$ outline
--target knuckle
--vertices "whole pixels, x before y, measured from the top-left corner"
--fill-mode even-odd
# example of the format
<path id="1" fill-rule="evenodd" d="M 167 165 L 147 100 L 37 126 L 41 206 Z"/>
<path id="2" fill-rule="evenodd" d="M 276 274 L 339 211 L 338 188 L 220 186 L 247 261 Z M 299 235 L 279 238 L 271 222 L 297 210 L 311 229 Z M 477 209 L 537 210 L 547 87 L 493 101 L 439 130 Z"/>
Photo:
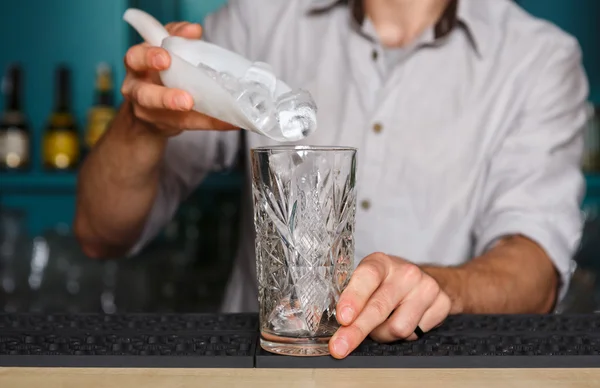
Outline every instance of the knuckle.
<path id="1" fill-rule="evenodd" d="M 134 63 L 135 59 L 135 55 L 136 55 L 133 49 L 134 48 L 129 48 L 126 53 L 124 57 L 124 62 L 126 66 L 132 66 Z"/>
<path id="2" fill-rule="evenodd" d="M 349 326 L 351 327 L 353 331 L 353 335 L 352 336 L 353 338 L 357 338 L 361 340 L 367 337 L 369 333 L 368 332 L 365 328 L 359 325 L 352 325 L 354 326 Z"/>
<path id="3" fill-rule="evenodd" d="M 357 268 L 356 272 L 358 272 L 358 277 L 360 277 L 370 279 L 376 279 L 380 278 L 380 272 L 378 267 L 376 263 L 370 262 L 364 262 L 366 263 L 361 263 L 362 265 Z"/>
<path id="4" fill-rule="evenodd" d="M 422 278 L 423 287 L 424 291 L 427 295 L 436 296 L 440 293 L 440 289 L 439 285 L 433 278 L 426 276 Z"/>
<path id="5" fill-rule="evenodd" d="M 399 339 L 403 339 L 410 336 L 414 330 L 410 327 L 407 320 L 395 319 L 396 320 L 391 320 L 389 329 L 392 336 Z"/>
<path id="6" fill-rule="evenodd" d="M 125 76 L 121 85 L 121 92 L 126 95 L 130 95 L 133 88 L 137 83 L 137 79 L 134 74 L 133 75 L 130 71 L 126 72 Z"/>
<path id="7" fill-rule="evenodd" d="M 365 260 L 370 261 L 376 261 L 376 262 L 388 260 L 389 256 L 382 252 L 374 252 L 366 258 L 365 259 Z"/>
<path id="8" fill-rule="evenodd" d="M 129 97 L 130 93 L 130 88 L 131 90 L 129 79 L 128 81 L 127 76 L 122 84 L 120 91 L 123 96 L 125 97 Z"/>
<path id="9" fill-rule="evenodd" d="M 370 333 L 369 336 L 372 340 L 376 342 L 381 344 L 382 343 L 390 342 L 388 339 L 384 337 L 384 335 L 379 331 L 381 330 L 376 329 L 376 330 Z"/>
<path id="10" fill-rule="evenodd" d="M 131 91 L 130 93 L 133 100 L 137 103 L 141 105 L 144 105 L 143 100 L 143 87 L 140 85 L 136 85 L 134 86 L 133 86 Z"/>
<path id="11" fill-rule="evenodd" d="M 377 316 L 382 316 L 386 318 L 390 314 L 388 313 L 392 310 L 391 305 L 388 301 L 383 298 L 379 297 L 381 298 L 375 298 L 370 302 L 371 308 Z"/>
<path id="12" fill-rule="evenodd" d="M 420 268 L 416 265 L 411 263 L 407 263 L 401 267 L 401 269 L 400 273 L 403 281 L 417 282 L 421 280 L 422 276 L 422 272 Z"/>
<path id="13" fill-rule="evenodd" d="M 160 99 L 162 107 L 166 109 L 170 109 L 175 107 L 174 106 L 175 91 L 170 89 L 167 89 L 162 95 Z"/>
<path id="14" fill-rule="evenodd" d="M 157 55 L 159 54 L 161 49 L 156 47 L 151 47 L 153 48 L 150 48 L 146 51 L 145 58 L 146 63 L 152 63 L 153 58 Z"/>
<path id="15" fill-rule="evenodd" d="M 142 85 L 138 90 L 138 95 L 137 97 L 140 104 L 148 108 L 155 108 L 156 106 L 155 100 L 157 99 L 155 95 L 157 93 L 153 91 Z"/>

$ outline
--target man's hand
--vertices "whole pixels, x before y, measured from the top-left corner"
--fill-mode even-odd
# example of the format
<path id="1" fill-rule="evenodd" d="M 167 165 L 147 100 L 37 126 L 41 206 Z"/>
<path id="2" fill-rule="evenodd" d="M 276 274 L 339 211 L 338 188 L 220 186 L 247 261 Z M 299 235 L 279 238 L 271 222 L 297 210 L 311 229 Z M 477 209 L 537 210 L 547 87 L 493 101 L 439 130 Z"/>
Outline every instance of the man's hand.
<path id="1" fill-rule="evenodd" d="M 132 104 L 132 108 L 135 118 L 147 124 L 152 128 L 157 128 L 162 135 L 169 136 L 174 136 L 187 129 L 228 130 L 237 128 L 221 121 L 193 111 L 194 101 L 190 94 L 182 90 L 164 87 L 161 83 L 158 72 L 169 68 L 171 64 L 171 57 L 165 49 L 158 47 L 152 47 L 144 43 L 132 47 L 128 50 L 124 61 L 127 72 L 121 90 L 124 97 Z M 202 32 L 201 25 L 186 22 L 170 23 L 166 27 L 170 34 L 192 39 L 200 39 Z"/>
<path id="2" fill-rule="evenodd" d="M 160 81 L 159 72 L 171 67 L 171 58 L 166 50 L 141 43 L 129 49 L 124 60 L 127 72 L 122 88 L 125 100 L 108 129 L 87 157 L 79 171 L 78 178 L 77 208 L 74 226 L 75 232 L 85 254 L 91 257 L 117 257 L 127 254 L 142 234 L 144 226 L 158 195 L 164 157 L 169 137 L 177 135 L 186 129 L 213 130 L 236 129 L 230 125 L 193 111 L 194 101 L 190 94 L 182 90 L 164 87 Z M 191 39 L 200 39 L 202 32 L 201 25 L 184 22 L 178 22 L 165 26 L 170 34 Z"/>
<path id="3" fill-rule="evenodd" d="M 347 287 L 340 297 L 336 310 L 338 321 L 342 326 L 332 338 L 329 345 L 332 356 L 336 358 L 343 358 L 353 350 L 369 335 L 377 342 L 392 342 L 398 340 L 413 340 L 417 338 L 414 332 L 418 325 L 425 333 L 442 323 L 450 312 L 451 302 L 447 294 L 443 292 L 436 281 L 417 266 L 404 260 L 381 253 L 375 253 L 362 260 L 354 272 Z"/>

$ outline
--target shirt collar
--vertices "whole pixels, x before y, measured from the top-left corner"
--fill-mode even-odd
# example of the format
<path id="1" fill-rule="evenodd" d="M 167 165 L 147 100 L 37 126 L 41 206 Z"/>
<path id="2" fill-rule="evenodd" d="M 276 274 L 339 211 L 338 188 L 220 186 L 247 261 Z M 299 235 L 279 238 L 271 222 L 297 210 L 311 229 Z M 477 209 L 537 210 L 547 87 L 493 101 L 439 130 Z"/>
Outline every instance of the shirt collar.
<path id="1" fill-rule="evenodd" d="M 444 37 L 448 34 L 457 26 L 464 27 L 474 47 L 481 56 L 485 52 L 486 33 L 486 20 L 487 15 L 481 0 L 450 0 L 449 5 L 433 28 L 435 39 L 439 39 Z M 324 12 L 338 5 L 343 4 L 350 6 L 353 19 L 358 23 L 362 24 L 364 17 L 363 2 L 360 0 L 313 0 L 309 3 L 308 12 Z"/>
<path id="2" fill-rule="evenodd" d="M 485 55 L 486 50 L 490 40 L 489 29 L 492 22 L 487 2 L 478 0 L 460 0 L 457 9 L 457 17 L 464 26 L 473 44 L 480 55 Z"/>

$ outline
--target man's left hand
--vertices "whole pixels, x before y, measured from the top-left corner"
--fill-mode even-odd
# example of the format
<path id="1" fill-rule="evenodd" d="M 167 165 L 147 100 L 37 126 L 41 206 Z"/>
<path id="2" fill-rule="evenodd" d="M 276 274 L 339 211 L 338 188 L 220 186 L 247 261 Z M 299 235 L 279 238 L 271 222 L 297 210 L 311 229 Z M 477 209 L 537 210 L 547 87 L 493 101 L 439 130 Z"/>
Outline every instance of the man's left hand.
<path id="1" fill-rule="evenodd" d="M 437 282 L 414 264 L 399 258 L 376 252 L 362 260 L 355 270 L 346 288 L 340 297 L 336 310 L 337 320 L 342 325 L 329 342 L 331 355 L 336 358 L 344 358 L 353 350 L 369 335 L 374 340 L 381 343 L 403 340 L 417 340 L 415 332 L 417 325 L 424 333 L 440 325 L 450 312 L 451 302 L 447 294 L 441 290 Z"/>

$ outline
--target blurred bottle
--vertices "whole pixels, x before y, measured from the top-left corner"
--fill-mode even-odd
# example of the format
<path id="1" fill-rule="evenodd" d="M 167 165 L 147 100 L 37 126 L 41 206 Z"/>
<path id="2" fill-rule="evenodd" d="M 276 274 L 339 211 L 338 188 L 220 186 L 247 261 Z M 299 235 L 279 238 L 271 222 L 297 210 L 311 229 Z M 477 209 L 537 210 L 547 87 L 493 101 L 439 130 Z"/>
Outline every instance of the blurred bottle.
<path id="1" fill-rule="evenodd" d="M 28 252 L 27 254 L 28 243 L 25 230 L 25 214 L 22 210 L 14 209 L 8 209 L 0 207 L 0 303 L 1 307 L 4 312 L 16 312 L 22 309 L 22 306 L 26 304 L 27 287 L 24 280 L 27 276 Z"/>
<path id="2" fill-rule="evenodd" d="M 588 103 L 588 119 L 584 127 L 584 146 L 583 163 L 582 167 L 584 171 L 589 173 L 600 172 L 600 119 L 598 107 L 594 107 L 591 103 Z"/>
<path id="3" fill-rule="evenodd" d="M 20 65 L 12 65 L 8 70 L 4 78 L 3 87 L 3 92 L 5 96 L 5 110 L 0 123 L 0 170 L 25 170 L 29 168 L 30 164 L 30 131 L 25 114 L 22 109 L 23 83 L 23 72 Z"/>
<path id="4" fill-rule="evenodd" d="M 71 110 L 71 74 L 70 69 L 64 66 L 60 66 L 56 71 L 55 80 L 55 107 L 50 116 L 48 124 L 44 134 L 43 143 L 43 161 L 45 169 L 54 170 L 70 170 L 75 169 L 78 165 L 80 157 L 80 142 L 76 122 Z"/>
<path id="5" fill-rule="evenodd" d="M 97 69 L 96 78 L 95 105 L 90 109 L 88 117 L 88 123 L 85 140 L 87 150 L 91 149 L 101 137 L 116 114 L 116 110 L 114 104 L 114 100 L 113 79 L 110 67 L 106 63 L 101 63 Z"/>

